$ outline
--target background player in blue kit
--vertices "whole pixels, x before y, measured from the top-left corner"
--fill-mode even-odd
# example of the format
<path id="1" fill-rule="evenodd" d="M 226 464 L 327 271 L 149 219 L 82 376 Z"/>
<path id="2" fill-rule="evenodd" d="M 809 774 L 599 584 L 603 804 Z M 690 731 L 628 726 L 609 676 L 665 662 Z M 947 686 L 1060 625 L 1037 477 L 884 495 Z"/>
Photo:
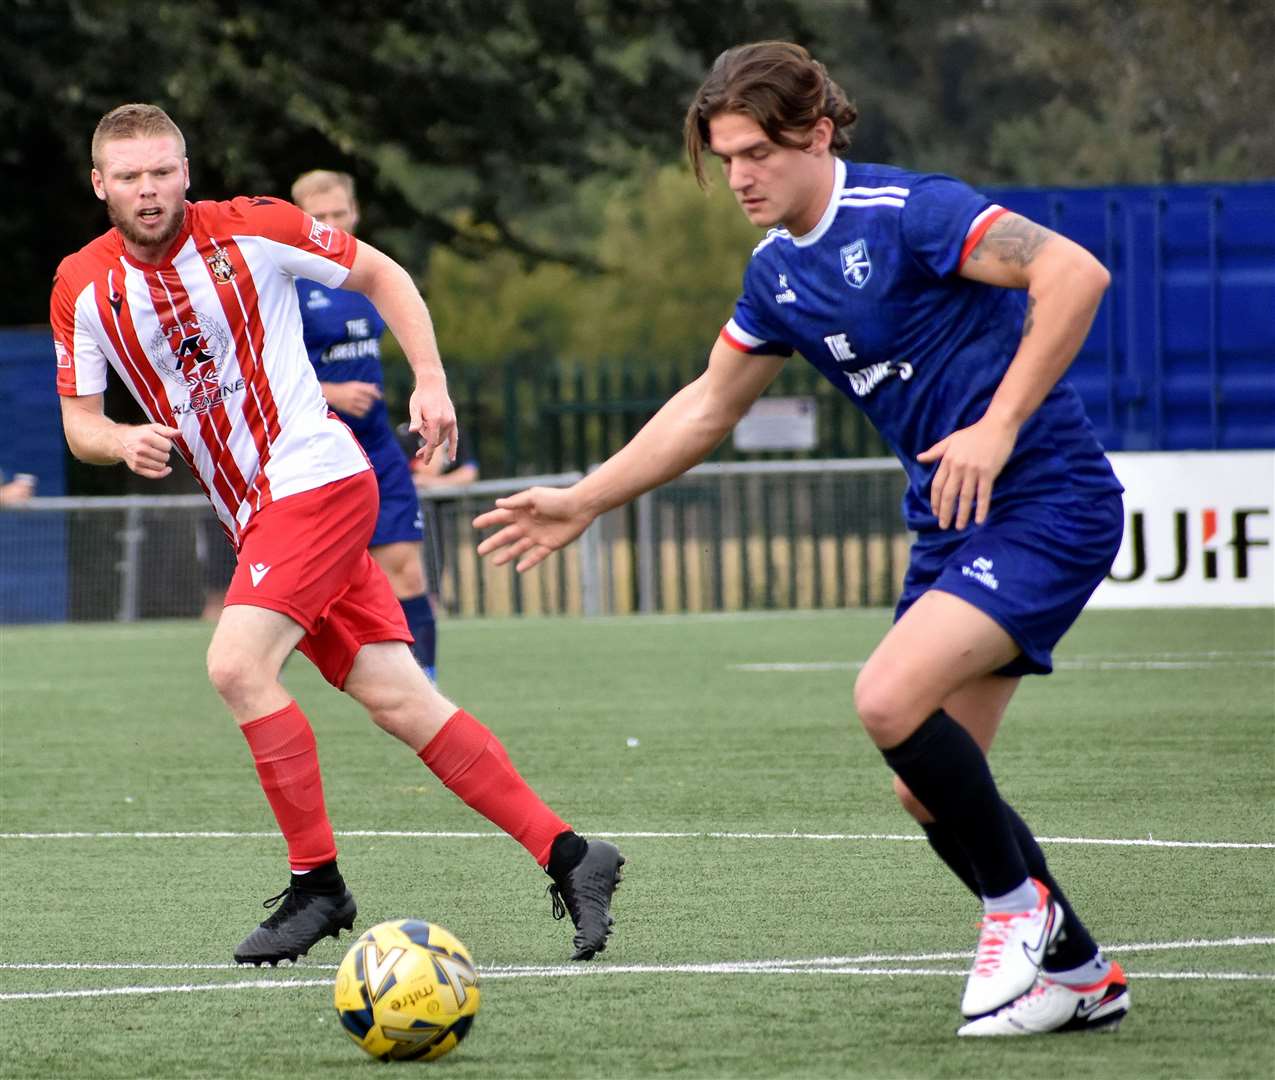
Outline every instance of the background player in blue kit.
<path id="1" fill-rule="evenodd" d="M 1115 1026 L 1130 1007 L 1123 971 L 1105 958 L 1059 888 L 1031 831 L 999 795 L 985 757 L 1021 675 L 1051 672 L 1051 651 L 1109 570 L 1124 528 L 1121 489 L 1070 385 L 1059 381 L 1084 340 L 1110 278 L 1082 247 L 992 203 L 957 179 L 844 160 L 857 113 L 827 72 L 798 45 L 768 42 L 735 48 L 721 55 L 691 104 L 684 130 L 690 161 L 702 184 L 706 156 L 717 158 L 748 220 L 769 230 L 753 252 L 735 311 L 711 351 L 706 372 L 674 396 L 623 450 L 569 489 L 534 488 L 498 502 L 474 524 L 500 527 L 478 549 L 525 570 L 577 537 L 595 517 L 680 474 L 707 456 L 779 373 L 788 355 L 798 350 L 871 419 L 908 471 L 904 516 L 917 537 L 894 625 L 865 664 L 854 687 L 860 720 L 894 772 L 901 804 L 921 823 L 936 853 L 984 903 L 977 954 L 962 997 L 963 1035 L 1009 1035 Z"/>
<path id="2" fill-rule="evenodd" d="M 431 680 L 436 678 L 436 622 L 428 594 L 422 559 L 423 520 L 409 463 L 391 424 L 384 401 L 379 342 L 386 326 L 371 303 L 360 294 L 301 279 L 296 282 L 304 328 L 305 344 L 328 404 L 349 426 L 367 454 L 375 471 L 380 497 L 380 513 L 368 550 L 388 577 L 414 638 L 413 652 Z M 292 186 L 292 200 L 315 219 L 354 234 L 359 218 L 353 178 L 346 174 L 318 169 L 299 176 Z"/>

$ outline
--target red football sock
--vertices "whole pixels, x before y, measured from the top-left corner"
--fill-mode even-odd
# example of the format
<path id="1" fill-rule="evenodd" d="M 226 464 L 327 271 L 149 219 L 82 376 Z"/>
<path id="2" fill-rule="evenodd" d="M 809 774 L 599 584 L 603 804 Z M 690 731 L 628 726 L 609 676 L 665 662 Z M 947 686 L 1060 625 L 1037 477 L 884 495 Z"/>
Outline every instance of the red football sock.
<path id="1" fill-rule="evenodd" d="M 499 740 L 480 722 L 462 709 L 456 712 L 418 755 L 426 766 L 459 798 L 522 844 L 542 867 L 547 866 L 553 841 L 558 835 L 571 829 L 536 794 L 517 772 Z"/>
<path id="2" fill-rule="evenodd" d="M 308 721 L 294 700 L 283 709 L 242 725 L 264 791 L 287 843 L 291 868 L 296 871 L 312 869 L 337 858 L 334 836 L 326 811 L 315 739 Z"/>

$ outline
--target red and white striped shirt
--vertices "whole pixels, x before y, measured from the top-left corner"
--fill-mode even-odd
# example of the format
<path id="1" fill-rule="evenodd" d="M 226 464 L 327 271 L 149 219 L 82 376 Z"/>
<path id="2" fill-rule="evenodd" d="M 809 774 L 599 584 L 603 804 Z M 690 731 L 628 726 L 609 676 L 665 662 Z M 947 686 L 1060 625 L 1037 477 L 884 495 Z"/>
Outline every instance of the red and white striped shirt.
<path id="1" fill-rule="evenodd" d="M 103 393 L 108 363 L 118 373 L 151 421 L 180 429 L 175 443 L 229 532 L 237 539 L 253 514 L 274 500 L 321 486 L 368 469 L 367 457 L 344 423 L 331 414 L 307 355 L 294 278 L 303 277 L 337 288 L 346 279 L 358 245 L 354 239 L 279 199 L 242 197 L 230 201 L 187 203 L 184 227 L 159 265 L 146 265 L 132 260 L 115 228 L 61 261 L 50 301 L 57 364 L 57 391 L 67 397 Z"/>

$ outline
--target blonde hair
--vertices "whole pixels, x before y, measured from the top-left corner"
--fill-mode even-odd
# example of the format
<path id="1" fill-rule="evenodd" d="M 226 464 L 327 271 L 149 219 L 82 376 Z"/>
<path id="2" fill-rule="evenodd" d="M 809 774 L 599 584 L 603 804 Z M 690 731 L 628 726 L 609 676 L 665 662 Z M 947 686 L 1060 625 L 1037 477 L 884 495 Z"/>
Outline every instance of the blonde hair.
<path id="1" fill-rule="evenodd" d="M 353 204 L 356 200 L 354 178 L 348 173 L 317 169 L 302 174 L 294 180 L 291 189 L 291 201 L 298 204 L 310 196 L 318 194 L 337 188 L 344 190 Z"/>
<path id="2" fill-rule="evenodd" d="M 92 137 L 91 150 L 92 163 L 95 168 L 101 168 L 103 146 L 109 142 L 131 138 L 173 136 L 177 141 L 181 156 L 186 157 L 186 147 L 183 133 L 165 111 L 154 105 L 139 103 L 128 103 L 112 109 L 99 120 Z"/>

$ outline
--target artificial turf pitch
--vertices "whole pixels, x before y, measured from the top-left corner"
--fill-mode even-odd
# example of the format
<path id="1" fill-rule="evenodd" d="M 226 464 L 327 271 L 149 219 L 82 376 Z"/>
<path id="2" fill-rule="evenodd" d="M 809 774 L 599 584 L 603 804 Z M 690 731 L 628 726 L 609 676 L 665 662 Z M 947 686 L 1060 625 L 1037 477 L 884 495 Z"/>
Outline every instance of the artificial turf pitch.
<path id="1" fill-rule="evenodd" d="M 468 1041 L 432 1068 L 453 1077 L 1269 1077 L 1269 1038 L 1275 1007 L 1275 614 L 1263 611 L 1087 612 L 1057 652 L 1057 673 L 1023 682 L 991 757 L 1001 790 L 1035 829 L 1072 902 L 1130 975 L 1134 1011 L 1116 1034 L 1009 1040 L 956 1040 L 957 1006 L 979 909 L 936 860 L 891 796 L 887 771 L 852 715 L 853 673 L 889 624 L 885 611 L 648 618 L 449 621 L 440 626 L 442 689 L 498 732 L 525 778 L 582 833 L 613 835 L 628 858 L 611 948 L 591 964 L 568 965 L 570 924 L 552 922 L 545 878 L 523 850 L 457 801 L 417 761 L 295 656 L 284 675 L 315 727 L 342 867 L 361 904 L 357 928 L 408 915 L 442 923 L 470 947 L 482 975 L 483 1006 Z M 284 855 L 244 744 L 202 672 L 209 628 L 190 621 L 0 629 L 0 1077 L 350 1077 L 378 1067 L 341 1034 L 331 1003 L 332 974 L 351 937 L 321 942 L 296 968 L 243 970 L 229 963 L 233 946 L 265 914 L 258 904 L 286 884 Z"/>

